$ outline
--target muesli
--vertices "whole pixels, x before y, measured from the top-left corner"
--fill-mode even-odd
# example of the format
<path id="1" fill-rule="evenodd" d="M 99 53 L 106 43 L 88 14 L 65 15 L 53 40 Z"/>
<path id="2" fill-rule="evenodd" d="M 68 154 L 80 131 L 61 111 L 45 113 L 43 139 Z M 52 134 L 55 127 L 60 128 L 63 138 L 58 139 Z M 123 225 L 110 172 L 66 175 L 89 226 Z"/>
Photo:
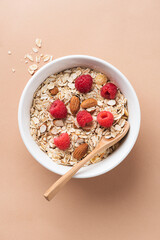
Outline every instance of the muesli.
<path id="1" fill-rule="evenodd" d="M 52 160 L 59 164 L 66 165 L 73 165 L 79 161 L 93 150 L 104 135 L 106 139 L 115 138 L 118 134 L 123 132 L 124 126 L 128 118 L 127 101 L 125 97 L 116 86 L 116 93 L 114 88 L 106 88 L 108 86 L 114 85 L 110 79 L 102 73 L 96 71 L 88 68 L 76 67 L 50 76 L 39 86 L 34 95 L 32 105 L 30 111 L 30 131 L 33 138 L 39 146 Z M 102 153 L 90 160 L 87 165 L 99 162 L 113 152 L 118 147 L 119 142 Z M 105 122 L 106 112 L 110 114 L 106 116 L 108 122 Z M 85 80 L 86 83 L 84 87 Z"/>

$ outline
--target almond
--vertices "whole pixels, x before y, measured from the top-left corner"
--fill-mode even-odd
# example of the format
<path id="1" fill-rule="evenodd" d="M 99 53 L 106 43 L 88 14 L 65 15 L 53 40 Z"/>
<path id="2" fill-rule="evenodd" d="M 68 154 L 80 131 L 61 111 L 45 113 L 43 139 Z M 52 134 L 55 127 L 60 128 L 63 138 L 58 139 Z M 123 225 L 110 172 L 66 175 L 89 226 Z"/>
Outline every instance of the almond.
<path id="1" fill-rule="evenodd" d="M 80 101 L 78 97 L 77 96 L 73 96 L 70 101 L 70 110 L 72 114 L 76 114 L 78 111 L 80 107 Z"/>
<path id="2" fill-rule="evenodd" d="M 79 160 L 87 153 L 88 149 L 88 144 L 86 143 L 82 143 L 84 144 L 79 145 L 79 147 L 78 147 L 74 150 L 73 157 L 78 160 Z"/>
<path id="3" fill-rule="evenodd" d="M 49 92 L 52 94 L 50 95 L 55 95 L 59 92 L 57 87 L 53 87 L 55 88 L 49 90 Z"/>
<path id="4" fill-rule="evenodd" d="M 64 125 L 62 120 L 53 120 L 53 124 L 58 127 L 63 127 Z"/>
<path id="5" fill-rule="evenodd" d="M 90 98 L 85 100 L 81 103 L 81 107 L 85 109 L 93 107 L 97 105 L 97 100 L 92 98 Z"/>

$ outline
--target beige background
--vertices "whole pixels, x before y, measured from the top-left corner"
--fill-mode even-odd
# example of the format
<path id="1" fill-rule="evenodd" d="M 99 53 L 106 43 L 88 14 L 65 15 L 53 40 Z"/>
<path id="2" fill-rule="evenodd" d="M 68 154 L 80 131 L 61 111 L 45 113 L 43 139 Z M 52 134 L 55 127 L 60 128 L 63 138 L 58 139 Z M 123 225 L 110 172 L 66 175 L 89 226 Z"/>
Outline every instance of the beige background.
<path id="1" fill-rule="evenodd" d="M 152 239 L 156 240 L 160 239 L 159 221 L 160 217 L 160 149 L 159 144 L 160 122 L 159 102 L 160 80 L 160 0 L 154 0 L 103 0 L 99 1 L 87 0 L 47 0 L 43 1 L 33 0 L 0 0 L 0 59 L 1 63 L 0 78 L 0 109 L 1 113 L 0 122 L 0 129 L 1 135 L 0 140 L 1 160 L 0 177 L 0 240 L 33 240 L 54 239 L 58 240 L 67 239 L 85 240 L 92 239 L 130 240 L 141 239 L 148 240 Z M 57 196 L 52 202 L 47 202 L 42 196 L 43 192 L 57 179 L 58 175 L 51 173 L 36 162 L 25 148 L 19 133 L 17 121 L 17 112 L 19 99 L 23 89 L 30 77 L 23 59 L 24 54 L 31 51 L 36 37 L 42 38 L 43 42 L 42 52 L 52 54 L 55 58 L 70 54 L 87 54 L 102 58 L 119 68 L 128 78 L 136 90 L 140 101 L 142 117 L 141 131 L 136 145 L 125 161 L 109 173 L 95 178 L 84 180 L 73 179 Z M 8 49 L 13 53 L 10 57 L 7 53 Z M 12 74 L 11 67 L 15 68 L 16 72 Z"/>

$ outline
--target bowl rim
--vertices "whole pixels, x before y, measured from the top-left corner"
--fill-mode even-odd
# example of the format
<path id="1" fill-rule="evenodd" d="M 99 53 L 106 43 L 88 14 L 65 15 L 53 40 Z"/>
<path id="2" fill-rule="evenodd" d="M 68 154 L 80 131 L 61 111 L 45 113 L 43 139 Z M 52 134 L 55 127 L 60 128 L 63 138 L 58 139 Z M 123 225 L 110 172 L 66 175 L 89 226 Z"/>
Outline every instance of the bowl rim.
<path id="1" fill-rule="evenodd" d="M 137 117 L 138 121 L 137 122 L 136 133 L 134 137 L 134 139 L 132 139 L 132 144 L 130 144 L 128 149 L 124 152 L 123 156 L 120 157 L 118 161 L 106 170 L 106 169 L 101 168 L 101 171 L 95 172 L 94 171 L 88 175 L 81 173 L 77 175 L 77 174 L 72 177 L 77 178 L 89 178 L 98 176 L 103 174 L 113 169 L 123 161 L 130 152 L 132 149 L 137 139 L 139 133 L 140 127 L 141 117 L 140 106 L 137 95 L 134 89 L 129 81 L 124 75 L 124 74 L 119 71 L 116 67 L 106 61 L 96 57 L 85 55 L 66 55 L 68 56 L 61 57 L 54 60 L 46 64 L 39 69 L 29 80 L 25 86 L 21 95 L 18 108 L 18 122 L 20 134 L 25 145 L 27 149 L 30 153 L 42 166 L 51 171 L 57 174 L 62 175 L 60 172 L 54 169 L 54 171 L 50 166 L 46 166 L 45 162 L 40 160 L 34 152 L 30 147 L 23 131 L 23 129 L 21 121 L 23 103 L 24 101 L 26 92 L 36 77 L 41 74 L 44 70 L 54 64 L 63 61 L 61 60 L 72 59 L 77 59 L 81 58 L 93 61 L 93 60 L 106 65 L 123 78 L 125 82 L 127 82 L 128 85 L 130 90 L 134 96 L 134 97 L 136 104 L 136 108 L 138 113 Z M 69 167 L 71 166 L 66 166 Z"/>

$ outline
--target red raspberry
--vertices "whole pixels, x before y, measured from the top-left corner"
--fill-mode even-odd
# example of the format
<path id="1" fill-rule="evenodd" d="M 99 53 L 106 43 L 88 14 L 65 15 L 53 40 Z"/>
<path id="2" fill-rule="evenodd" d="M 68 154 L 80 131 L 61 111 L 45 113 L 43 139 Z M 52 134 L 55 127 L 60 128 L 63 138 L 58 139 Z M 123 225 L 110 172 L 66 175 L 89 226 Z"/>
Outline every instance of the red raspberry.
<path id="1" fill-rule="evenodd" d="M 51 115 L 57 119 L 62 119 L 66 117 L 67 115 L 67 109 L 65 105 L 62 101 L 58 100 L 57 100 L 53 102 L 51 106 L 49 111 Z"/>
<path id="2" fill-rule="evenodd" d="M 79 111 L 77 115 L 77 120 L 78 124 L 82 127 L 86 126 L 86 124 L 91 122 L 93 119 L 90 113 L 85 110 L 81 111 Z"/>
<path id="3" fill-rule="evenodd" d="M 69 133 L 62 133 L 59 137 L 55 138 L 54 139 L 54 143 L 58 148 L 62 150 L 67 150 L 65 149 L 69 148 L 70 144 L 70 138 L 68 134 Z"/>
<path id="4" fill-rule="evenodd" d="M 116 95 L 117 91 L 117 86 L 112 83 L 108 83 L 104 85 L 101 90 L 101 96 L 108 99 L 114 99 Z"/>
<path id="5" fill-rule="evenodd" d="M 82 75 L 78 77 L 75 81 L 75 86 L 78 91 L 82 93 L 88 93 L 91 89 L 93 81 L 91 76 L 89 75 Z"/>
<path id="6" fill-rule="evenodd" d="M 98 123 L 103 127 L 104 127 L 108 128 L 112 126 L 114 119 L 113 114 L 111 112 L 107 111 L 102 111 L 98 114 L 97 119 Z"/>

